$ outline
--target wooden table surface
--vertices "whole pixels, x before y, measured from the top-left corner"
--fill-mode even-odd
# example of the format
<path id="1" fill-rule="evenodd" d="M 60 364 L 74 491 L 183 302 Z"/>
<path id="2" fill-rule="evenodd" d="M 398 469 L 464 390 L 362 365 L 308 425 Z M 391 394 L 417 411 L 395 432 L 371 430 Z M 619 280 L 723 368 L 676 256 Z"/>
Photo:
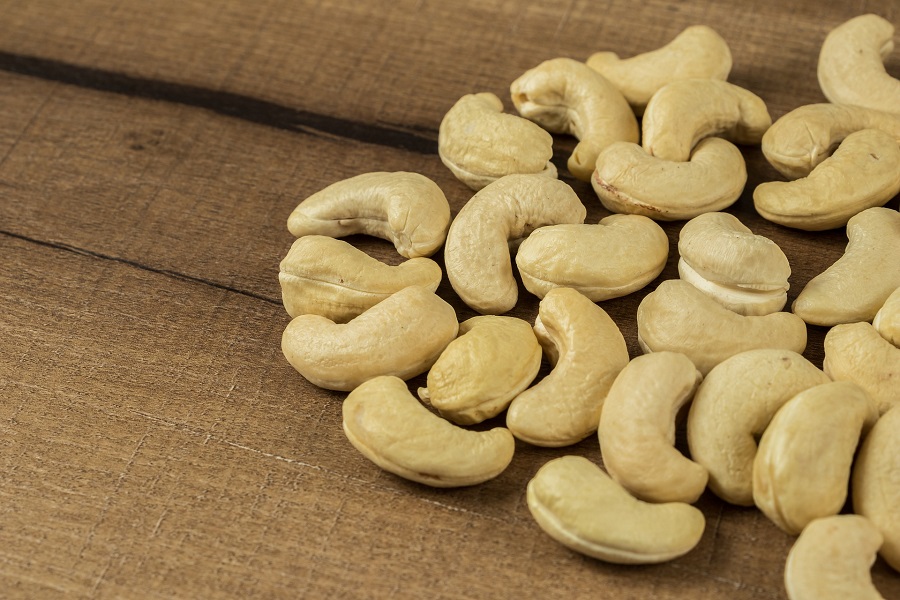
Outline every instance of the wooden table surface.
<path id="1" fill-rule="evenodd" d="M 281 304 L 277 265 L 294 240 L 285 227 L 288 214 L 303 198 L 337 180 L 368 171 L 410 170 L 425 174 L 441 185 L 455 214 L 472 194 L 437 159 L 437 128 L 444 113 L 463 93 L 496 92 L 511 112 L 508 83 L 545 59 L 611 50 L 627 56 L 657 48 L 691 24 L 710 24 L 728 41 L 735 60 L 730 80 L 761 95 L 775 118 L 802 104 L 824 101 L 814 74 L 819 47 L 828 30 L 859 13 L 874 12 L 900 23 L 897 0 L 852 2 L 555 0 L 531 4 L 493 0 L 300 1 L 296 0 L 1 0 L 0 5 L 0 552 L 0 598 L 692 598 L 783 599 L 782 566 L 793 540 L 754 509 L 732 507 L 707 492 L 698 503 L 708 523 L 699 547 L 680 559 L 656 566 L 622 567 L 585 558 L 557 544 L 535 525 L 524 502 L 525 483 L 545 461 L 572 452 L 600 461 L 595 436 L 569 449 L 547 450 L 519 443 L 509 470 L 486 484 L 458 490 L 433 490 L 382 472 L 350 446 L 340 427 L 342 394 L 316 389 L 290 367 L 280 352 L 280 336 L 289 319 Z M 752 209 L 751 192 L 759 182 L 781 178 L 755 148 L 744 148 L 750 179 L 732 213 L 781 245 L 793 267 L 791 298 L 843 252 L 846 232 L 800 233 L 765 222 Z M 632 356 L 637 356 L 635 313 L 638 302 L 663 278 L 674 277 L 679 222 L 664 225 L 672 245 L 664 276 L 644 291 L 601 304 L 620 325 Z M 606 214 L 588 185 L 571 179 L 563 167 L 573 141 L 560 136 L 555 160 L 596 221 Z M 900 598 L 900 578 L 879 559 L 872 576 L 886 598 Z M 354 237 L 351 242 L 388 262 L 401 261 L 387 241 Z M 807 357 L 821 366 L 824 328 L 810 327 Z M 533 321 L 538 300 L 524 291 L 512 314 Z M 438 290 L 464 320 L 472 315 L 445 281 Z M 889 73 L 900 74 L 900 52 L 887 59 Z"/>

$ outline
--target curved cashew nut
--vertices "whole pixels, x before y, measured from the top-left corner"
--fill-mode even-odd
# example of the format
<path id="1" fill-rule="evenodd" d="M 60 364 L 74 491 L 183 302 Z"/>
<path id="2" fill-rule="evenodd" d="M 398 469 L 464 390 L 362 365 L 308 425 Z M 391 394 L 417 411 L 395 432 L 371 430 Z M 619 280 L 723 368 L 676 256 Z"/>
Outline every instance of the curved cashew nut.
<path id="1" fill-rule="evenodd" d="M 706 375 L 713 367 L 732 356 L 751 349 L 770 348 L 790 350 L 800 353 L 805 349 L 807 338 L 806 324 L 792 313 L 780 312 L 758 316 L 744 316 L 733 312 L 685 281 L 676 279 L 663 282 L 642 300 L 637 310 L 638 342 L 645 353 L 667 350 L 685 354 L 692 360 L 701 374 Z"/>
<path id="2" fill-rule="evenodd" d="M 282 336 L 282 350 L 289 363 L 304 377 L 317 386 L 333 390 L 350 391 L 367 380 L 380 375 L 393 375 L 407 379 L 427 370 L 457 334 L 458 324 L 453 307 L 429 290 L 420 286 L 411 286 L 396 293 L 367 310 L 346 324 L 336 324 L 323 316 L 308 314 L 297 316 L 289 323 Z"/>
<path id="3" fill-rule="evenodd" d="M 675 447 L 675 422 L 677 413 L 692 397 L 702 378 L 699 372 L 685 355 L 669 352 L 661 352 L 634 358 L 619 374 L 608 394 L 600 418 L 598 432 L 604 465 L 611 477 L 637 497 L 650 502 L 677 502 L 694 503 L 706 488 L 708 473 L 704 467 L 681 454 Z"/>
<path id="4" fill-rule="evenodd" d="M 459 180 L 475 191 L 505 175 L 520 173 L 538 173 L 555 178 L 557 174 L 556 167 L 550 162 L 553 152 L 551 135 L 539 126 L 519 116 L 503 113 L 503 102 L 493 93 L 481 93 L 462 96 L 446 114 L 440 124 L 438 140 L 438 152 L 441 160 Z"/>
<path id="5" fill-rule="evenodd" d="M 483 314 L 501 314 L 514 307 L 518 297 L 518 285 L 513 274 L 508 241 L 525 237 L 538 227 L 562 223 L 583 223 L 586 210 L 576 193 L 564 182 L 538 175 L 508 175 L 487 186 L 477 193 L 464 205 L 451 225 L 447 238 L 444 254 L 446 272 L 453 289 L 468 306 Z"/>
<path id="6" fill-rule="evenodd" d="M 891 294 L 876 314 L 872 323 L 875 328 L 884 338 L 895 346 L 900 348 L 900 286 L 891 293 Z"/>
<path id="7" fill-rule="evenodd" d="M 680 231 L 678 245 L 680 256 L 678 267 L 679 276 L 730 309 L 742 315 L 762 315 L 780 311 L 786 303 L 791 271 L 787 258 L 774 241 L 754 233 L 730 213 L 712 212 L 697 216 L 685 224 Z"/>
<path id="8" fill-rule="evenodd" d="M 517 395 L 528 387 L 540 370 L 542 352 L 529 323 L 519 318 L 487 315 L 473 317 L 460 324 L 459 336 L 447 346 L 429 372 L 427 378 L 427 388 L 420 388 L 418 393 L 421 399 L 435 408 L 445 418 L 459 424 L 472 424 L 479 423 L 502 412 Z"/>
<path id="9" fill-rule="evenodd" d="M 837 325 L 831 328 L 825 336 L 823 369 L 833 380 L 851 381 L 863 388 L 875 401 L 881 413 L 888 411 L 891 407 L 900 404 L 900 349 L 894 346 L 882 337 L 872 325 L 866 322 Z"/>
<path id="10" fill-rule="evenodd" d="M 893 37 L 894 27 L 892 23 L 875 14 L 866 14 L 850 19 L 834 29 L 826 36 L 820 51 L 817 68 L 818 81 L 825 96 L 831 103 L 855 105 L 893 112 L 900 112 L 900 82 L 886 72 L 883 61 L 894 49 Z"/>
<path id="11" fill-rule="evenodd" d="M 726 80 L 732 66 L 732 56 L 727 42 L 713 29 L 704 25 L 694 25 L 686 28 L 667 44 L 657 49 L 622 60 L 614 52 L 598 52 L 588 57 L 586 64 L 605 77 L 622 92 L 636 114 L 641 115 L 654 93 L 667 84 L 675 80 L 697 78 Z"/>
<path id="12" fill-rule="evenodd" d="M 844 226 L 852 216 L 868 208 L 884 205 L 900 191 L 900 147 L 892 136 L 877 129 L 864 129 L 848 135 L 830 157 L 814 168 L 807 177 L 788 182 L 776 181 L 762 183 L 755 188 L 753 195 L 754 206 L 761 216 L 775 223 L 808 231 L 820 231 Z"/>
<path id="13" fill-rule="evenodd" d="M 900 213 L 892 209 L 876 207 L 865 210 L 852 217 L 847 224 L 848 243 L 844 255 L 822 273 L 810 280 L 792 304 L 792 311 L 809 324 L 828 326 L 859 321 L 871 321 L 890 295 L 900 284 L 900 217 Z"/>
<path id="14" fill-rule="evenodd" d="M 540 227 L 521 243 L 516 256 L 516 263 L 524 285 L 532 293 L 542 299 L 551 289 L 562 287 L 574 288 L 595 302 L 623 296 L 643 288 L 660 274 L 665 266 L 669 248 L 668 239 L 662 228 L 649 218 L 638 215 L 610 215 L 596 224 L 572 224 Z"/>
<path id="15" fill-rule="evenodd" d="M 408 286 L 418 285 L 435 292 L 442 278 L 441 268 L 436 262 L 424 257 L 410 259 L 396 266 L 385 264 L 344 241 L 325 236 L 310 235 L 298 238 L 280 264 L 279 280 L 281 285 L 283 304 L 291 317 L 307 314 L 318 314 L 338 323 L 347 322 L 392 294 Z"/>
<path id="16" fill-rule="evenodd" d="M 753 499 L 757 507 L 780 528 L 791 535 L 797 535 L 814 519 L 839 514 L 846 501 L 852 462 L 864 428 L 869 430 L 879 416 L 874 403 L 861 387 L 849 382 L 831 382 L 812 387 L 798 394 L 779 409 L 762 435 L 753 466 Z"/>
<path id="17" fill-rule="evenodd" d="M 501 428 L 480 432 L 466 430 L 453 425 L 430 412 L 410 393 L 403 379 L 383 375 L 363 383 L 348 395 L 342 404 L 343 428 L 350 443 L 367 458 L 383 469 L 407 479 L 435 487 L 453 487 L 474 485 L 496 477 L 509 465 L 514 453 L 514 439 L 507 429 Z"/>
<path id="18" fill-rule="evenodd" d="M 444 242 L 450 221 L 449 203 L 440 188 L 432 181 L 423 175 L 407 172 L 374 172 L 363 174 L 337 182 L 310 196 L 299 204 L 288 218 L 288 230 L 297 237 L 318 234 L 333 237 L 342 237 L 354 234 L 367 234 L 391 241 L 402 256 L 409 258 L 432 255 Z"/>
<path id="19" fill-rule="evenodd" d="M 718 496 L 729 503 L 747 506 L 753 506 L 752 478 L 753 464 L 757 449 L 756 437 L 763 433 L 777 410 L 789 400 L 804 390 L 830 381 L 828 376 L 799 354 L 785 350 L 762 349 L 741 353 L 721 363 L 708 374 L 697 390 L 688 415 L 687 432 L 690 451 L 693 460 L 706 467 L 709 473 L 709 488 Z"/>
<path id="20" fill-rule="evenodd" d="M 697 545 L 705 527 L 705 518 L 699 510 L 689 504 L 679 502 L 659 504 L 646 503 L 635 498 L 590 460 L 579 456 L 565 456 L 550 461 L 541 467 L 527 486 L 527 503 L 530 511 L 540 527 L 555 540 L 576 551 L 609 562 L 623 564 L 659 563 L 684 555 Z"/>
<path id="21" fill-rule="evenodd" d="M 645 110 L 642 121 L 642 146 L 648 154 L 669 161 L 685 161 L 689 159 L 693 149 L 699 140 L 714 135 L 722 137 L 739 144 L 758 144 L 772 122 L 764 101 L 752 92 L 725 81 L 713 79 L 686 79 L 672 82 L 662 88 L 652 97 Z"/>
<path id="22" fill-rule="evenodd" d="M 538 446 L 557 447 L 575 444 L 596 431 L 605 397 L 616 376 L 629 361 L 626 343 L 618 327 L 605 311 L 582 294 L 571 288 L 554 288 L 547 293 L 539 304 L 539 313 L 534 326 L 534 332 L 554 367 L 540 382 L 518 395 L 510 404 L 506 419 L 507 426 L 516 438 Z"/>
<path id="23" fill-rule="evenodd" d="M 740 149 L 722 138 L 705 138 L 697 144 L 688 162 L 667 161 L 647 154 L 639 145 L 622 142 L 609 145 L 597 158 L 596 169 L 591 180 L 592 186 L 604 207 L 613 212 L 637 214 L 664 221 L 689 219 L 707 212 L 722 210 L 735 202 L 743 190 L 747 177 L 745 162 Z"/>
<path id="24" fill-rule="evenodd" d="M 512 83 L 510 90 L 514 105 L 522 116 L 537 123 L 552 133 L 573 134 L 579 141 L 568 161 L 568 169 L 575 178 L 585 181 L 590 180 L 598 154 L 603 148 L 615 141 L 636 142 L 640 139 L 636 117 L 621 92 L 601 75 L 583 63 L 569 58 L 557 58 L 546 61 L 527 71 Z"/>
<path id="25" fill-rule="evenodd" d="M 819 519 L 810 523 L 798 538 L 789 552 L 785 567 L 784 579 L 789 600 L 885 600 L 872 583 L 870 569 L 876 558 L 878 549 L 882 544 L 882 537 L 874 526 L 865 518 L 857 515 L 839 515 Z"/>

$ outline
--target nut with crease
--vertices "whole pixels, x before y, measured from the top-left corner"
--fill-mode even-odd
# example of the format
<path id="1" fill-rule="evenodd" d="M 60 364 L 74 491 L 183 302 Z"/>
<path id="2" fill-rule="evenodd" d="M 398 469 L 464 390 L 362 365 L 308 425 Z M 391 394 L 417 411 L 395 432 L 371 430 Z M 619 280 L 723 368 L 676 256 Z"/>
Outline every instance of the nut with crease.
<path id="1" fill-rule="evenodd" d="M 876 330 L 888 341 L 896 347 L 900 348 L 900 286 L 891 293 L 891 294 L 876 314 L 872 322 Z"/>
<path id="2" fill-rule="evenodd" d="M 367 458 L 383 469 L 407 479 L 435 487 L 443 488 L 474 485 L 496 477 L 509 465 L 514 453 L 514 439 L 507 429 L 501 428 L 480 432 L 465 430 L 442 419 L 425 408 L 410 392 L 402 378 L 384 376 L 369 380 L 352 391 L 342 403 L 343 430 L 351 444 Z"/>
<path id="3" fill-rule="evenodd" d="M 858 322 L 838 325 L 831 328 L 825 336 L 823 370 L 834 380 L 851 381 L 863 388 L 875 401 L 880 412 L 884 413 L 894 406 L 900 406 L 900 349 L 884 339 L 869 322 Z"/>

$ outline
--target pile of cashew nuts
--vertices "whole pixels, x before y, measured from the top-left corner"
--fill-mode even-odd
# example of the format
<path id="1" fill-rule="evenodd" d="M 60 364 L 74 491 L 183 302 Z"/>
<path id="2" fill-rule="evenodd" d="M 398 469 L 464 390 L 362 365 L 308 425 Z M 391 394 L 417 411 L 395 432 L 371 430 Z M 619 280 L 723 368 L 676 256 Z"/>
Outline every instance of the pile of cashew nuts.
<path id="1" fill-rule="evenodd" d="M 529 70 L 510 85 L 511 99 L 519 115 L 504 113 L 501 99 L 490 93 L 467 94 L 448 111 L 439 128 L 439 159 L 475 193 L 453 219 L 443 191 L 427 177 L 409 172 L 374 172 L 339 181 L 301 201 L 287 221 L 297 239 L 279 267 L 284 305 L 292 319 L 282 338 L 283 355 L 302 376 L 319 387 L 350 392 L 343 403 L 343 429 L 350 443 L 376 465 L 401 477 L 435 487 L 471 486 L 497 476 L 511 463 L 516 442 L 559 448 L 598 435 L 605 470 L 584 457 L 568 456 L 546 462 L 527 485 L 527 504 L 538 525 L 555 540 L 581 553 L 615 563 L 654 563 L 679 557 L 696 546 L 706 526 L 703 514 L 692 505 L 707 488 L 730 504 L 756 506 L 782 530 L 798 537 L 786 563 L 785 583 L 790 599 L 880 598 L 868 571 L 877 554 L 900 571 L 900 213 L 883 206 L 900 191 L 900 82 L 886 74 L 881 60 L 892 48 L 893 25 L 878 16 L 865 14 L 835 28 L 822 45 L 817 74 L 828 103 L 799 107 L 773 123 L 760 97 L 727 81 L 732 59 L 727 43 L 709 27 L 692 25 L 661 49 L 625 59 L 603 51 L 584 61 L 556 57 Z M 737 200 L 748 178 L 742 154 L 735 144 L 760 144 L 767 160 L 788 180 L 760 183 L 752 195 L 758 214 L 780 225 L 812 231 L 845 227 L 849 241 L 842 258 L 810 281 L 785 312 L 791 267 L 780 247 L 722 211 Z M 597 303 L 631 293 L 657 279 L 666 263 L 670 246 L 658 220 L 685 220 L 678 239 L 678 279 L 662 281 L 637 310 L 638 342 L 645 355 L 631 359 L 619 327 Z M 551 133 L 574 135 L 578 141 L 566 165 L 573 177 L 589 182 L 611 215 L 592 225 L 576 192 L 556 176 Z M 390 240 L 407 261 L 390 267 L 339 238 L 361 233 Z M 829 327 L 822 370 L 804 358 L 808 324 Z M 527 291 L 541 298 L 535 323 L 505 315 L 519 300 L 516 268 Z M 459 323 L 454 308 L 435 293 L 444 272 L 458 297 L 480 315 Z M 686 410 L 690 459 L 675 448 L 676 414 Z M 505 428 L 466 428 L 505 413 Z M 427 372 L 427 385 L 412 393 L 405 380 Z M 855 515 L 840 515 L 849 493 Z M 427 258 L 443 247 L 443 265 Z M 543 358 L 552 366 L 536 383 Z"/>

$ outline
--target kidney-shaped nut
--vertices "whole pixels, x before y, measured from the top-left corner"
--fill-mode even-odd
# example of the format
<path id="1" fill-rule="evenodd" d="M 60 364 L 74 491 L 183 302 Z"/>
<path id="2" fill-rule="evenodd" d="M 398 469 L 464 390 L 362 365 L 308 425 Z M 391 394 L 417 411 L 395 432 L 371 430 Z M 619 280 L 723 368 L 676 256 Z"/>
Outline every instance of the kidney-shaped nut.
<path id="1" fill-rule="evenodd" d="M 690 359 L 680 353 L 660 352 L 634 358 L 619 374 L 608 394 L 600 418 L 598 432 L 604 465 L 610 476 L 638 498 L 652 502 L 695 502 L 705 489 L 708 477 L 706 469 L 683 455 L 674 447 L 675 440 L 676 416 L 680 408 L 690 401 L 702 378 Z"/>
<path id="2" fill-rule="evenodd" d="M 441 160 L 458 179 L 474 190 L 478 190 L 504 175 L 520 173 L 538 173 L 552 177 L 557 175 L 556 167 L 550 162 L 553 152 L 551 135 L 535 123 L 518 116 L 504 113 L 502 101 L 492 93 L 466 94 L 447 112 L 440 124 L 438 140 L 438 152 Z"/>
<path id="3" fill-rule="evenodd" d="M 444 242 L 450 222 L 449 203 L 440 188 L 432 181 L 421 174 L 408 172 L 374 172 L 359 175 L 337 182 L 308 197 L 297 206 L 288 218 L 288 230 L 297 237 L 308 235 L 324 235 L 332 237 L 342 237 L 354 234 L 366 234 L 391 241 L 402 256 L 409 258 L 432 255 Z"/>
<path id="4" fill-rule="evenodd" d="M 797 394 L 807 389 L 830 381 L 828 376 L 799 354 L 785 350 L 762 349 L 741 353 L 723 362 L 709 372 L 695 394 L 688 416 L 687 431 L 689 447 L 692 459 L 705 467 L 709 473 L 708 487 L 719 497 L 734 505 L 753 506 L 752 478 L 753 464 L 757 449 L 756 439 L 763 433 L 778 409 Z"/>
<path id="5" fill-rule="evenodd" d="M 699 140 L 712 135 L 720 136 L 739 144 L 758 144 L 765 132 L 773 123 L 763 100 L 748 90 L 722 80 L 710 79 L 685 79 L 672 82 L 654 94 L 647 106 L 642 119 L 642 146 L 648 154 L 669 161 L 685 161 L 689 159 L 693 149 Z"/>
<path id="6" fill-rule="evenodd" d="M 595 302 L 623 296 L 643 288 L 660 274 L 665 266 L 669 247 L 667 235 L 652 219 L 639 215 L 610 215 L 596 224 L 575 224 L 548 226 L 537 229 L 520 245 L 516 257 L 516 262 L 524 287 L 541 299 L 552 289 L 560 287 L 574 288 Z"/>
<path id="7" fill-rule="evenodd" d="M 744 316 L 729 310 L 686 281 L 676 279 L 664 281 L 640 303 L 637 313 L 638 341 L 645 353 L 667 350 L 686 354 L 704 376 L 715 366 L 730 357 L 748 350 L 762 348 L 786 349 L 801 353 L 806 347 L 807 336 L 806 325 L 799 317 L 790 313 L 780 312 L 757 316 Z"/>
<path id="8" fill-rule="evenodd" d="M 445 267 L 449 281 L 460 298 L 470 307 L 483 314 L 501 314 L 514 307 L 518 297 L 518 284 L 514 278 L 510 254 L 509 241 L 524 238 L 538 227 L 563 223 L 583 223 L 586 211 L 577 194 L 564 182 L 538 175 L 508 175 L 490 184 L 474 195 L 462 208 L 451 225 L 444 252 Z"/>
<path id="9" fill-rule="evenodd" d="M 670 82 L 681 79 L 698 78 L 726 80 L 732 66 L 732 56 L 727 42 L 713 29 L 705 25 L 694 25 L 686 28 L 667 44 L 657 49 L 621 60 L 614 52 L 598 52 L 588 57 L 586 64 L 601 74 L 620 90 L 635 112 L 640 115 L 655 92 Z"/>
<path id="10" fill-rule="evenodd" d="M 736 217 L 728 213 L 712 212 L 695 217 L 685 224 L 680 231 L 678 245 L 680 257 L 678 264 L 679 276 L 718 301 L 724 306 L 742 315 L 762 315 L 780 311 L 786 303 L 791 269 L 786 256 L 776 243 L 769 239 L 755 234 Z"/>
<path id="11" fill-rule="evenodd" d="M 565 456 L 550 461 L 541 467 L 527 486 L 527 504 L 538 525 L 555 540 L 576 551 L 608 562 L 624 564 L 659 563 L 684 555 L 697 545 L 705 527 L 705 518 L 699 510 L 689 504 L 679 502 L 659 504 L 647 503 L 637 499 L 612 479 L 599 467 L 587 459 L 579 456 Z"/>
<path id="12" fill-rule="evenodd" d="M 844 226 L 851 217 L 868 208 L 884 205 L 900 191 L 900 147 L 892 136 L 877 129 L 864 129 L 848 135 L 830 157 L 815 167 L 807 177 L 788 182 L 774 181 L 761 183 L 754 189 L 753 200 L 757 212 L 767 220 L 783 225 L 809 231 L 820 231 Z"/>
<path id="13" fill-rule="evenodd" d="M 787 596 L 791 600 L 885 600 L 872 583 L 870 570 L 876 559 L 878 549 L 882 544 L 882 538 L 875 526 L 865 518 L 858 515 L 838 515 L 812 521 L 800 535 L 789 552 L 785 567 L 784 578 Z"/>
<path id="14" fill-rule="evenodd" d="M 823 369 L 834 380 L 851 381 L 863 388 L 876 403 L 880 412 L 884 413 L 893 406 L 900 406 L 900 350 L 882 337 L 870 323 L 865 322 L 838 325 L 831 328 L 825 336 Z"/>
<path id="15" fill-rule="evenodd" d="M 900 348 L 900 286 L 891 293 L 891 294 L 876 314 L 872 322 L 873 326 L 884 338 L 895 346 Z"/>
<path id="16" fill-rule="evenodd" d="M 444 417 L 458 424 L 472 424 L 479 423 L 502 412 L 517 395 L 528 387 L 539 372 L 542 354 L 541 347 L 528 322 L 514 317 L 485 315 L 473 317 L 460 324 L 458 337 L 447 346 L 429 372 L 427 378 L 427 388 L 418 389 L 419 398 L 436 409 Z"/>
<path id="17" fill-rule="evenodd" d="M 893 112 L 900 112 L 900 81 L 892 77 L 886 72 L 883 61 L 894 49 L 893 37 L 894 27 L 891 22 L 876 14 L 866 14 L 852 18 L 832 30 L 825 38 L 818 57 L 817 73 L 819 84 L 826 98 L 832 103 L 855 105 Z"/>
<path id="18" fill-rule="evenodd" d="M 598 154 L 603 148 L 615 141 L 636 142 L 640 139 L 636 117 L 621 92 L 601 75 L 583 63 L 569 58 L 557 58 L 546 61 L 527 71 L 513 82 L 510 89 L 514 105 L 522 116 L 537 123 L 552 133 L 573 134 L 579 141 L 568 161 L 568 169 L 574 177 L 584 181 L 590 180 Z"/>
<path id="19" fill-rule="evenodd" d="M 864 429 L 870 429 L 879 416 L 874 403 L 862 388 L 850 382 L 830 382 L 807 389 L 795 396 L 779 409 L 762 435 L 753 466 L 753 497 L 755 505 L 780 528 L 791 535 L 797 535 L 814 519 L 839 514 L 846 501 L 852 461 Z"/>
<path id="20" fill-rule="evenodd" d="M 410 286 L 390 296 L 345 324 L 337 324 L 323 316 L 308 314 L 298 316 L 289 323 L 282 336 L 282 350 L 289 363 L 304 377 L 318 387 L 348 392 L 367 380 L 380 375 L 393 375 L 406 379 L 422 373 L 432 366 L 446 346 L 457 336 L 458 324 L 454 308 L 428 289 L 420 286 Z"/>
<path id="21" fill-rule="evenodd" d="M 571 288 L 556 288 L 549 291 L 540 302 L 534 329 L 536 336 L 553 366 L 551 372 L 535 385 L 518 395 L 510 404 L 506 419 L 507 426 L 516 438 L 539 446 L 557 447 L 575 444 L 596 431 L 605 397 L 616 376 L 629 361 L 626 343 L 618 327 L 605 311 L 582 294 Z"/>
<path id="22" fill-rule="evenodd" d="M 342 405 L 343 429 L 351 444 L 367 458 L 383 469 L 407 479 L 435 487 L 453 487 L 474 485 L 496 477 L 509 465 L 514 453 L 515 440 L 508 430 L 499 427 L 483 432 L 469 431 L 447 422 L 424 407 L 410 392 L 402 379 L 391 376 L 381 376 L 363 383 L 348 395 Z"/>
<path id="23" fill-rule="evenodd" d="M 688 162 L 667 161 L 647 154 L 639 145 L 623 142 L 614 143 L 601 152 L 597 159 L 596 170 L 591 180 L 592 186 L 604 207 L 613 212 L 643 215 L 653 219 L 666 221 L 689 219 L 706 212 L 722 210 L 735 202 L 743 190 L 747 177 L 745 161 L 739 149 L 728 141 L 720 138 L 707 138 L 699 141 Z"/>
<path id="24" fill-rule="evenodd" d="M 792 311 L 809 324 L 828 326 L 859 321 L 871 321 L 890 295 L 900 284 L 900 213 L 889 208 L 875 207 L 863 211 L 852 217 L 847 224 L 848 244 L 842 257 L 820 274 L 809 281 L 792 304 Z"/>
<path id="25" fill-rule="evenodd" d="M 298 238 L 280 264 L 279 280 L 281 285 L 283 305 L 291 317 L 307 314 L 317 314 L 339 323 L 347 322 L 397 291 L 417 284 L 435 292 L 441 280 L 442 272 L 438 263 L 423 257 L 410 259 L 396 266 L 385 264 L 346 242 L 326 236 L 311 235 Z"/>

